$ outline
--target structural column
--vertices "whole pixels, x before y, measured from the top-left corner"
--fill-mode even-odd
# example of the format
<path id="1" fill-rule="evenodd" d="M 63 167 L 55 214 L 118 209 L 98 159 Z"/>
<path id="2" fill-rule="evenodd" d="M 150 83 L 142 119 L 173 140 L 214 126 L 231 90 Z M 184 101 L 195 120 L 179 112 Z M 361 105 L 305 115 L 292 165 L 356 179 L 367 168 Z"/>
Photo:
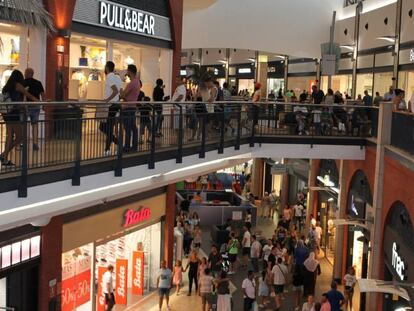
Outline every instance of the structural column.
<path id="1" fill-rule="evenodd" d="M 358 64 L 358 56 L 359 42 L 360 20 L 360 16 L 362 12 L 362 7 L 363 3 L 361 1 L 356 7 L 355 21 L 354 28 L 354 41 L 355 47 L 354 45 L 353 64 L 352 86 L 352 99 L 356 99 L 357 72 Z"/>
<path id="2" fill-rule="evenodd" d="M 176 192 L 176 188 L 175 184 L 171 184 L 167 186 L 166 205 L 165 219 L 164 253 L 164 259 L 167 263 L 167 266 L 171 268 L 173 267 L 174 249 L 174 225 L 176 205 L 175 206 Z"/>
<path id="3" fill-rule="evenodd" d="M 400 44 L 401 40 L 401 34 L 402 12 L 402 4 L 403 6 L 402 0 L 398 0 L 397 2 L 396 11 L 396 17 L 395 36 L 396 34 L 394 49 L 394 54 L 393 75 L 393 86 L 395 90 L 398 86 L 399 68 Z"/>
<path id="4" fill-rule="evenodd" d="M 287 91 L 289 86 L 288 82 L 289 64 L 289 57 L 287 56 L 285 56 L 284 63 L 284 94 Z"/>
<path id="5" fill-rule="evenodd" d="M 170 23 L 173 42 L 172 73 L 172 82 L 171 89 L 174 90 L 176 86 L 175 83 L 176 79 L 174 78 L 179 76 L 181 65 L 182 38 L 183 11 L 183 0 L 169 0 L 170 16 Z"/>
<path id="6" fill-rule="evenodd" d="M 56 217 L 52 218 L 48 225 L 41 228 L 42 239 L 41 242 L 41 259 L 39 271 L 39 310 L 60 310 L 60 305 L 58 305 L 58 295 L 57 291 L 60 287 L 59 285 L 61 281 L 62 269 L 62 233 L 63 219 L 61 215 Z"/>
<path id="7" fill-rule="evenodd" d="M 319 161 L 311 158 L 310 162 L 310 166 L 308 178 L 308 186 L 309 190 L 307 200 L 306 218 L 305 229 L 307 233 L 309 229 L 311 216 L 313 215 L 316 217 L 314 208 L 317 203 L 317 191 L 311 189 L 316 186 L 316 182 L 317 176 L 319 169 Z"/>
<path id="8" fill-rule="evenodd" d="M 342 270 L 344 258 L 343 251 L 345 231 L 345 228 L 341 226 L 336 228 L 335 243 L 335 251 L 333 277 L 338 283 L 341 283 L 342 277 Z M 347 185 L 346 183 L 348 174 L 346 165 L 345 160 L 340 160 L 339 177 L 339 191 L 340 189 L 338 200 L 339 215 L 338 216 L 339 219 L 345 219 L 347 212 Z"/>
<path id="9" fill-rule="evenodd" d="M 256 82 L 260 83 L 262 85 L 261 92 L 261 98 L 266 98 L 267 94 L 266 95 L 267 89 L 267 84 L 268 64 L 268 59 L 266 55 L 260 55 L 258 52 L 256 55 Z"/>
<path id="10" fill-rule="evenodd" d="M 251 193 L 252 193 L 260 199 L 262 197 L 263 193 L 264 172 L 264 161 L 261 159 L 254 159 L 252 168 L 251 179 Z"/>
<path id="11" fill-rule="evenodd" d="M 383 204 L 384 168 L 385 146 L 390 144 L 391 140 L 392 114 L 392 103 L 381 103 L 380 107 L 378 123 L 377 148 L 376 152 L 375 175 L 373 198 L 374 218 L 374 222 L 371 229 L 371 248 L 369 261 L 368 278 L 373 279 L 381 279 L 380 271 L 381 273 L 382 249 L 382 226 Z M 368 294 L 367 299 L 368 310 L 374 310 L 378 304 L 379 294 Z"/>

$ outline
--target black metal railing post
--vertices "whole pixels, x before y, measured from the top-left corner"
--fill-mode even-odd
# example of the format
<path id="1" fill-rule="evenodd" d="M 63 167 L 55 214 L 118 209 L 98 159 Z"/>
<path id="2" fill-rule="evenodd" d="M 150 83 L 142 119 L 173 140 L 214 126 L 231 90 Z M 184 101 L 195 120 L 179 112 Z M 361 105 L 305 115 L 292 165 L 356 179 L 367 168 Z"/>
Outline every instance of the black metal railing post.
<path id="1" fill-rule="evenodd" d="M 27 184 L 28 172 L 28 139 L 27 112 L 27 108 L 25 105 L 22 110 L 22 114 L 21 118 L 22 126 L 21 131 L 22 129 L 22 146 L 21 153 L 22 151 L 21 158 L 21 171 L 20 182 L 18 188 L 18 197 L 23 198 L 23 197 L 27 197 L 27 188 L 28 182 Z"/>
<path id="2" fill-rule="evenodd" d="M 154 169 L 155 167 L 155 158 L 156 140 L 156 136 L 157 132 L 156 127 L 156 111 L 154 107 L 148 104 L 151 108 L 152 113 L 151 132 L 151 137 L 150 144 L 151 142 L 150 149 L 150 156 L 148 166 L 149 169 Z"/>
<path id="3" fill-rule="evenodd" d="M 256 110 L 255 112 L 256 107 L 254 107 L 254 104 L 250 104 L 248 110 L 250 110 L 250 114 L 252 117 L 252 122 L 251 135 L 249 145 L 250 147 L 254 147 L 255 143 L 254 141 L 255 137 L 256 119 Z"/>
<path id="4" fill-rule="evenodd" d="M 218 151 L 219 154 L 223 154 L 224 152 L 224 145 L 225 127 L 225 116 L 224 105 L 221 104 L 219 108 L 221 111 L 219 112 L 220 122 L 220 139 Z"/>
<path id="5" fill-rule="evenodd" d="M 242 104 L 237 104 L 237 130 L 236 139 L 235 150 L 240 150 L 241 136 L 241 132 L 242 128 L 241 124 L 242 116 Z"/>
<path id="6" fill-rule="evenodd" d="M 117 156 L 114 175 L 116 176 L 114 177 L 121 177 L 123 173 L 122 171 L 123 149 L 123 131 L 122 127 L 123 117 L 123 111 L 122 107 L 120 107 L 119 112 L 119 116 L 118 118 L 114 118 L 116 121 L 116 125 L 118 129 L 117 136 L 118 143 L 117 148 Z"/>
<path id="7" fill-rule="evenodd" d="M 183 109 L 181 105 L 177 104 L 176 104 L 179 108 L 179 121 L 178 140 L 178 145 L 177 154 L 176 163 L 182 163 L 183 153 L 183 143 L 184 135 L 183 126 L 183 122 L 184 118 L 183 117 Z"/>
<path id="8" fill-rule="evenodd" d="M 202 117 L 202 129 L 201 146 L 199 156 L 199 158 L 205 158 L 206 136 L 206 128 L 209 116 L 208 113 L 205 113 Z"/>
<path id="9" fill-rule="evenodd" d="M 74 160 L 75 158 L 74 169 L 72 179 L 72 186 L 79 186 L 80 184 L 80 177 L 81 163 L 82 129 L 82 110 L 79 106 L 76 109 L 76 117 L 74 121 L 73 119 L 74 127 L 74 134 L 73 138 L 75 139 L 75 149 Z"/>

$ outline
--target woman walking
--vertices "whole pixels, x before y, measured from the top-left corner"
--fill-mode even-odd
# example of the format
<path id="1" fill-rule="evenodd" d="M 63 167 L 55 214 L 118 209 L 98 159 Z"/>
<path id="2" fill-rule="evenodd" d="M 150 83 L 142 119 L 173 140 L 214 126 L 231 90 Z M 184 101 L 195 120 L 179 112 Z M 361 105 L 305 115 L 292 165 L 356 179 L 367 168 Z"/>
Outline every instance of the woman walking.
<path id="1" fill-rule="evenodd" d="M 197 251 L 193 250 L 195 251 L 192 251 L 187 265 L 185 269 L 184 270 L 185 273 L 189 267 L 188 275 L 189 283 L 189 287 L 188 296 L 191 296 L 193 281 L 195 285 L 196 294 L 198 291 L 198 274 L 200 261 L 198 257 Z"/>
<path id="2" fill-rule="evenodd" d="M 321 275 L 321 271 L 319 263 L 320 262 L 315 259 L 315 253 L 311 252 L 308 257 L 304 262 L 303 273 L 304 293 L 304 297 L 308 297 L 310 295 L 314 296 L 317 275 Z"/>
<path id="3" fill-rule="evenodd" d="M 9 154 L 13 149 L 21 144 L 23 135 L 23 130 L 21 122 L 21 112 L 23 107 L 16 105 L 11 105 L 11 109 L 8 109 L 7 113 L 3 114 L 3 118 L 6 124 L 6 138 L 4 151 L 0 156 L 0 162 L 6 166 L 12 166 L 16 164 L 9 160 Z M 26 98 L 33 102 L 38 102 L 39 100 L 28 92 L 24 86 L 24 75 L 18 70 L 14 70 L 3 88 L 2 93 L 7 101 L 16 102 L 23 102 L 25 98 Z"/>
<path id="4" fill-rule="evenodd" d="M 227 274 L 225 271 L 221 271 L 220 275 L 218 279 L 216 279 L 215 283 L 217 290 L 217 311 L 231 311 L 231 299 L 229 285 L 229 279 L 227 278 Z"/>

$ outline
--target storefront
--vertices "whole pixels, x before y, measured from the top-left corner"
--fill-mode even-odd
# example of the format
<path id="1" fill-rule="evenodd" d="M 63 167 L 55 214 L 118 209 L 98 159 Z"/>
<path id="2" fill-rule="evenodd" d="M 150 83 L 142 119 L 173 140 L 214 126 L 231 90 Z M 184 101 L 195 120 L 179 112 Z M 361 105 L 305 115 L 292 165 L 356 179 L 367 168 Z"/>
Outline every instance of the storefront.
<path id="1" fill-rule="evenodd" d="M 405 49 L 400 51 L 400 60 L 399 62 L 400 66 L 398 87 L 406 91 L 406 101 L 410 100 L 411 96 L 414 92 L 414 48 Z"/>
<path id="2" fill-rule="evenodd" d="M 348 195 L 347 217 L 353 220 L 361 220 L 361 221 L 372 218 L 373 212 L 373 200 L 370 186 L 367 177 L 363 172 L 359 170 L 354 175 L 351 181 L 350 188 Z M 361 227 L 351 226 L 347 226 L 348 230 L 347 235 L 348 246 L 346 248 L 347 252 L 346 263 L 346 267 L 354 267 L 357 279 L 363 278 L 367 278 L 368 272 L 368 263 L 370 244 L 370 231 L 367 230 Z M 359 302 L 359 310 L 365 310 L 365 304 L 366 298 L 364 293 L 362 293 L 359 300 L 354 300 L 354 307 L 356 302 Z"/>
<path id="3" fill-rule="evenodd" d="M 17 228 L 1 233 L 0 244 L 0 309 L 5 307 L 14 308 L 13 310 L 37 310 L 38 302 L 38 295 L 39 273 L 41 234 L 39 230 L 29 225 L 23 227 Z"/>
<path id="4" fill-rule="evenodd" d="M 87 0 L 77 0 L 74 13 L 70 43 L 69 67 L 69 99 L 80 100 L 102 100 L 104 95 L 104 82 L 105 78 L 104 69 L 106 61 L 110 60 L 115 63 L 116 73 L 119 74 L 124 83 L 128 82 L 126 75 L 126 69 L 128 65 L 133 64 L 137 66 L 143 85 L 143 91 L 150 97 L 157 78 L 162 78 L 167 88 L 165 93 L 170 94 L 172 59 L 172 49 L 168 4 L 164 1 L 156 0 L 160 4 L 152 6 L 154 10 L 150 12 L 144 11 L 141 3 L 129 2 L 131 7 L 123 5 L 123 1 L 97 1 L 92 3 Z"/>
<path id="5" fill-rule="evenodd" d="M 255 75 L 255 66 L 251 64 L 241 64 L 237 65 L 229 65 L 229 81 L 231 87 L 235 86 L 238 93 L 247 90 L 251 96 L 254 91 Z"/>
<path id="6" fill-rule="evenodd" d="M 332 76 L 331 88 L 334 92 L 338 91 L 342 93 L 343 94 L 351 94 L 352 90 L 352 73 L 350 74 L 342 74 L 340 73 L 337 75 Z M 326 76 L 322 76 L 321 79 L 321 88 L 324 92 L 326 94 L 328 90 L 328 77 Z"/>
<path id="7" fill-rule="evenodd" d="M 166 194 L 162 193 L 152 197 L 122 204 L 106 211 L 65 223 L 63 227 L 62 281 L 61 309 L 82 311 L 91 310 L 104 310 L 104 306 L 102 290 L 102 276 L 109 264 L 113 265 L 114 269 L 115 295 L 118 310 L 124 310 L 137 303 L 156 288 L 157 273 L 163 253 L 163 224 L 166 207 Z"/>
<path id="8" fill-rule="evenodd" d="M 384 260 L 384 281 L 393 281 L 404 284 L 404 283 L 411 284 L 414 282 L 414 270 L 410 268 L 414 260 L 414 230 L 412 220 L 406 206 L 401 202 L 395 202 L 391 208 L 387 217 L 385 224 L 383 244 Z M 383 310 L 401 310 L 398 308 L 409 307 L 408 302 L 401 298 L 389 295 L 384 295 L 384 299 Z M 410 297 L 413 297 L 414 293 L 412 286 L 402 287 L 406 289 Z"/>
<path id="9" fill-rule="evenodd" d="M 267 96 L 272 90 L 274 93 L 276 98 L 280 89 L 284 90 L 285 86 L 284 76 L 285 72 L 285 70 L 284 61 L 278 61 L 274 62 L 269 62 L 268 65 L 267 91 Z"/>
<path id="10" fill-rule="evenodd" d="M 319 221 L 322 230 L 322 234 L 320 246 L 325 256 L 332 265 L 334 261 L 334 259 L 336 228 L 333 221 L 338 218 L 338 214 L 339 174 L 335 160 L 321 160 L 319 173 L 317 177 L 317 181 L 316 185 L 325 190 L 318 191 L 318 204 L 316 212 L 316 220 Z"/>

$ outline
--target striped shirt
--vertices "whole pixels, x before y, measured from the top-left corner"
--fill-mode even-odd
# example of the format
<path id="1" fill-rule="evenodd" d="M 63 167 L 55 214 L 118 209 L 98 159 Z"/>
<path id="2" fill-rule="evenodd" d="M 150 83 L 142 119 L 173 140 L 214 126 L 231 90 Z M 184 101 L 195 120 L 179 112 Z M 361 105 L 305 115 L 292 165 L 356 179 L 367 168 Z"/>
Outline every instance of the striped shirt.
<path id="1" fill-rule="evenodd" d="M 212 291 L 213 277 L 209 275 L 205 275 L 201 277 L 200 282 L 200 293 L 211 293 Z"/>

